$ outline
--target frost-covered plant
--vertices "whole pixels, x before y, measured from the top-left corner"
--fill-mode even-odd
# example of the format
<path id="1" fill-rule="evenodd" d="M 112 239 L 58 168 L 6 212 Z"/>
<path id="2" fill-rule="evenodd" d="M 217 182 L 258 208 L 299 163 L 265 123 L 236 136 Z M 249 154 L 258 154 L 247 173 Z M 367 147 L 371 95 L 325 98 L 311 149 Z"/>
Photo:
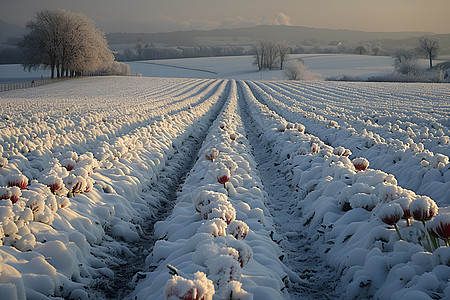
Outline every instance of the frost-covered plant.
<path id="1" fill-rule="evenodd" d="M 426 229 L 426 222 L 432 219 L 438 212 L 438 207 L 432 199 L 427 196 L 419 196 L 416 200 L 412 201 L 410 205 L 410 211 L 413 218 L 418 221 L 422 222 Z M 432 235 L 430 242 L 430 235 L 426 234 L 427 241 L 429 246 L 432 251 L 433 249 L 431 242 L 432 241 L 435 248 L 437 248 L 437 243 Z"/>
<path id="2" fill-rule="evenodd" d="M 382 208 L 378 214 L 379 218 L 386 224 L 389 225 L 394 226 L 397 233 L 400 239 L 402 239 L 400 232 L 398 228 L 397 223 L 403 216 L 403 210 L 401 206 L 397 203 L 389 203 Z"/>
<path id="3" fill-rule="evenodd" d="M 215 218 L 219 218 L 223 220 L 228 224 L 234 220 L 236 216 L 236 212 L 234 208 L 231 203 L 227 200 L 228 201 L 218 200 L 220 201 L 216 201 L 210 202 L 207 206 L 203 206 L 201 212 L 203 219 L 207 219 L 210 220 Z"/>
<path id="4" fill-rule="evenodd" d="M 2 168 L 7 165 L 8 161 L 7 158 L 1 157 L 0 158 L 0 168 Z"/>
<path id="5" fill-rule="evenodd" d="M 22 194 L 20 187 L 14 186 L 10 188 L 11 194 L 10 199 L 13 204 L 17 202 Z"/>
<path id="6" fill-rule="evenodd" d="M 340 156 L 345 156 L 347 157 L 351 155 L 352 154 L 351 150 L 345 148 L 341 146 L 339 146 L 335 148 L 334 147 L 333 154 Z"/>
<path id="7" fill-rule="evenodd" d="M 237 281 L 231 281 L 225 285 L 224 284 L 218 292 L 223 299 L 236 300 L 253 300 L 253 294 L 247 292 L 243 289 L 242 288 L 242 283 Z"/>
<path id="8" fill-rule="evenodd" d="M 349 199 L 349 203 L 352 208 L 356 208 L 359 207 L 364 209 L 368 211 L 372 211 L 376 206 L 378 203 L 378 199 L 373 195 L 371 195 L 363 193 L 358 193 L 354 195 Z"/>
<path id="9" fill-rule="evenodd" d="M 39 180 L 40 182 L 48 186 L 52 192 L 52 193 L 56 194 L 57 192 L 58 191 L 64 187 L 64 184 L 63 179 L 54 174 L 48 174 L 50 175 L 42 176 Z"/>
<path id="10" fill-rule="evenodd" d="M 215 158 L 217 158 L 219 154 L 219 152 L 216 148 L 212 148 L 204 151 L 205 158 L 213 162 Z"/>
<path id="11" fill-rule="evenodd" d="M 28 178 L 22 174 L 11 174 L 7 176 L 7 180 L 8 186 L 12 187 L 13 186 L 18 186 L 21 190 L 26 189 L 26 188 L 28 184 Z"/>
<path id="12" fill-rule="evenodd" d="M 195 279 L 193 280 L 184 278 L 178 275 L 173 275 L 172 278 L 167 281 L 164 290 L 164 295 L 166 300 L 211 300 L 215 292 L 214 285 L 212 281 L 206 278 L 206 275 L 202 272 L 196 272 L 194 275 Z"/>
<path id="13" fill-rule="evenodd" d="M 193 204 L 196 211 L 200 213 L 203 209 L 203 208 L 211 203 L 211 202 L 216 201 L 223 201 L 227 202 L 228 198 L 225 194 L 207 190 L 202 190 L 198 192 L 197 192 L 193 200 Z"/>
<path id="14" fill-rule="evenodd" d="M 450 246 L 450 213 L 443 213 L 442 214 L 438 214 L 435 218 L 428 222 L 426 226 L 428 233 L 437 238 L 440 238 L 444 240 L 446 244 L 446 246 Z"/>
<path id="15" fill-rule="evenodd" d="M 403 215 L 402 219 L 406 220 L 408 228 L 411 225 L 410 220 L 411 216 L 410 207 L 412 200 L 410 197 L 402 197 L 395 200 L 395 203 L 397 203 L 402 207 L 403 211 Z"/>
<path id="16" fill-rule="evenodd" d="M 220 160 L 220 162 L 228 168 L 231 172 L 235 172 L 238 166 L 229 156 L 225 155 L 223 155 Z"/>
<path id="17" fill-rule="evenodd" d="M 219 288 L 223 285 L 227 284 L 231 281 L 240 281 L 241 275 L 241 268 L 239 262 L 235 260 L 232 256 L 224 255 L 220 255 L 218 256 L 207 260 L 207 265 L 210 271 L 211 278 L 212 278 Z"/>
<path id="18" fill-rule="evenodd" d="M 61 165 L 63 166 L 69 171 L 73 170 L 75 166 L 76 162 L 73 158 L 66 158 L 61 161 Z"/>
<path id="19" fill-rule="evenodd" d="M 234 236 L 236 239 L 241 240 L 245 239 L 246 235 L 247 235 L 249 230 L 249 226 L 244 222 L 239 220 L 234 220 L 228 225 L 227 230 L 228 234 Z"/>
<path id="20" fill-rule="evenodd" d="M 280 123 L 276 125 L 276 130 L 280 132 L 284 132 L 286 129 L 286 124 L 284 123 Z"/>
<path id="21" fill-rule="evenodd" d="M 214 219 L 209 220 L 201 225 L 200 226 L 197 231 L 199 233 L 204 233 L 211 234 L 213 237 L 224 236 L 226 235 L 227 223 L 222 219 L 218 218 L 214 218 Z"/>
<path id="22" fill-rule="evenodd" d="M 226 189 L 226 183 L 228 182 L 230 175 L 230 170 L 227 168 L 222 168 L 224 169 L 219 169 L 217 177 L 218 182 L 221 184 L 223 184 L 225 189 Z"/>
<path id="23" fill-rule="evenodd" d="M 379 185 L 378 190 L 378 195 L 381 201 L 386 202 L 388 202 L 394 200 L 398 198 L 402 191 L 402 190 L 399 186 L 391 184 L 384 184 L 384 183 Z"/>
<path id="24" fill-rule="evenodd" d="M 12 194 L 9 187 L 0 187 L 0 200 L 6 200 L 10 199 Z"/>
<path id="25" fill-rule="evenodd" d="M 430 220 L 438 213 L 438 209 L 439 209 L 436 203 L 432 199 L 427 196 L 419 196 L 418 198 L 410 203 L 410 210 L 411 214 L 415 220 L 420 221 L 422 221 L 425 226 L 425 222 Z"/>
<path id="26" fill-rule="evenodd" d="M 352 162 L 357 172 L 358 171 L 364 171 L 368 168 L 369 164 L 369 161 L 365 158 L 363 158 L 359 157 L 361 158 L 356 158 L 352 160 Z"/>
<path id="27" fill-rule="evenodd" d="M 311 153 L 314 154 L 318 152 L 320 148 L 318 144 L 316 143 L 312 143 L 311 146 Z"/>
<path id="28" fill-rule="evenodd" d="M 63 181 L 65 185 L 69 192 L 68 191 L 68 196 L 74 196 L 76 192 L 77 193 L 80 193 L 84 191 L 86 187 L 86 181 L 83 177 L 79 176 L 77 176 L 74 174 L 70 174 L 70 175 L 64 178 Z"/>
<path id="29" fill-rule="evenodd" d="M 305 130 L 305 126 L 302 124 L 296 124 L 297 129 L 298 131 L 303 133 Z"/>

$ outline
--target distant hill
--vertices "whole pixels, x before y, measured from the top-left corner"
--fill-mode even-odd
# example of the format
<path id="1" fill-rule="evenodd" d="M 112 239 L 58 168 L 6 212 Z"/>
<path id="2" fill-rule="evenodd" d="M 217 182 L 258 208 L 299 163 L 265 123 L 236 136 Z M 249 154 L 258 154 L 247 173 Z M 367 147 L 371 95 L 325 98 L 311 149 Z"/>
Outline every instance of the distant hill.
<path id="1" fill-rule="evenodd" d="M 355 30 L 337 29 L 324 29 L 299 26 L 261 25 L 253 27 L 232 29 L 200 30 L 167 32 L 163 33 L 110 33 L 105 36 L 110 44 L 134 44 L 138 42 L 160 44 L 170 46 L 196 46 L 205 45 L 210 46 L 219 45 L 242 46 L 249 45 L 259 40 L 264 39 L 279 41 L 280 40 L 285 40 L 292 46 L 306 44 L 326 45 L 334 41 L 338 41 L 347 46 L 353 46 L 360 43 L 369 42 L 373 43 L 380 42 L 387 51 L 404 46 L 414 46 L 417 42 L 417 37 L 427 32 L 367 32 Z M 437 35 L 441 40 L 441 53 L 450 53 L 450 34 Z"/>
<path id="2" fill-rule="evenodd" d="M 0 44 L 3 44 L 7 42 L 9 38 L 16 39 L 20 38 L 27 32 L 25 28 L 17 25 L 10 24 L 0 20 Z"/>

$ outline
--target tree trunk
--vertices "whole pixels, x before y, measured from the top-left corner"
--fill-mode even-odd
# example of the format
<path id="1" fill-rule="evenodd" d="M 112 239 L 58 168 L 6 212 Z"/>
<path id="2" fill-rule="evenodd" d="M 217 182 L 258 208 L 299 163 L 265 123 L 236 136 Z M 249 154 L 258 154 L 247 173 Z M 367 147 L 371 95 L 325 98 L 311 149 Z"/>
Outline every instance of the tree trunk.
<path id="1" fill-rule="evenodd" d="M 51 66 L 51 79 L 55 78 L 54 77 L 55 69 L 55 65 L 52 61 Z"/>
<path id="2" fill-rule="evenodd" d="M 432 56 L 431 52 L 427 53 L 429 54 L 430 68 L 431 70 L 432 68 Z"/>

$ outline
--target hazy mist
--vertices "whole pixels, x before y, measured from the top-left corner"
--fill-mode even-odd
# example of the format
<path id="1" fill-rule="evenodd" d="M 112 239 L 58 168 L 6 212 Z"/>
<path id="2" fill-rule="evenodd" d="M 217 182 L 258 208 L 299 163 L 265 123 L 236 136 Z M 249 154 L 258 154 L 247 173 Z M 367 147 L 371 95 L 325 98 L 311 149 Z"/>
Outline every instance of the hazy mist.
<path id="1" fill-rule="evenodd" d="M 36 11 L 41 9 L 58 7 L 86 14 L 93 19 L 101 30 L 108 32 L 165 32 L 179 30 L 229 28 L 244 27 L 264 24 L 297 25 L 321 28 L 353 29 L 367 31 L 425 31 L 437 33 L 450 33 L 450 19 L 448 15 L 450 8 L 450 1 L 446 0 L 338 0 L 280 0 L 276 1 L 262 0 L 163 0 L 130 0 L 126 1 L 112 0 L 80 0 L 74 1 L 52 0 L 1 0 L 0 20 L 10 23 L 24 26 L 28 20 L 33 19 Z"/>

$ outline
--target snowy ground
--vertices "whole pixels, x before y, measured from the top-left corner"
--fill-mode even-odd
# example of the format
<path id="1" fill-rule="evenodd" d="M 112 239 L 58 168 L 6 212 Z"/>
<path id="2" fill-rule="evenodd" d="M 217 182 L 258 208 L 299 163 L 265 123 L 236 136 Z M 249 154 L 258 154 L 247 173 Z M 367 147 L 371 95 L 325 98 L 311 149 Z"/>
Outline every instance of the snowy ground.
<path id="1" fill-rule="evenodd" d="M 450 297 L 450 248 L 445 246 L 450 235 L 450 162 L 449 86 L 444 84 L 403 84 L 263 81 L 183 78 L 106 77 L 78 79 L 29 89 L 1 93 L 0 148 L 0 292 L 7 299 L 236 299 L 445 299 Z"/>
<path id="2" fill-rule="evenodd" d="M 220 78 L 250 80 L 261 80 L 284 79 L 284 73 L 278 70 L 258 72 L 256 66 L 253 65 L 253 56 L 237 56 L 235 57 L 213 57 L 182 59 L 158 60 L 131 62 L 127 62 L 131 67 L 131 72 L 141 74 L 145 77 L 169 77 L 192 78 L 206 78 L 213 79 Z M 289 60 L 294 60 L 301 58 L 311 71 L 319 73 L 324 77 L 355 76 L 355 77 L 366 78 L 370 76 L 388 74 L 393 71 L 392 64 L 392 59 L 389 57 L 382 57 L 351 55 L 328 55 L 324 54 L 314 55 L 291 55 Z M 0 65 L 0 83 L 36 79 L 42 76 L 46 78 L 49 77 L 49 71 L 40 71 L 25 72 L 20 65 Z"/>

